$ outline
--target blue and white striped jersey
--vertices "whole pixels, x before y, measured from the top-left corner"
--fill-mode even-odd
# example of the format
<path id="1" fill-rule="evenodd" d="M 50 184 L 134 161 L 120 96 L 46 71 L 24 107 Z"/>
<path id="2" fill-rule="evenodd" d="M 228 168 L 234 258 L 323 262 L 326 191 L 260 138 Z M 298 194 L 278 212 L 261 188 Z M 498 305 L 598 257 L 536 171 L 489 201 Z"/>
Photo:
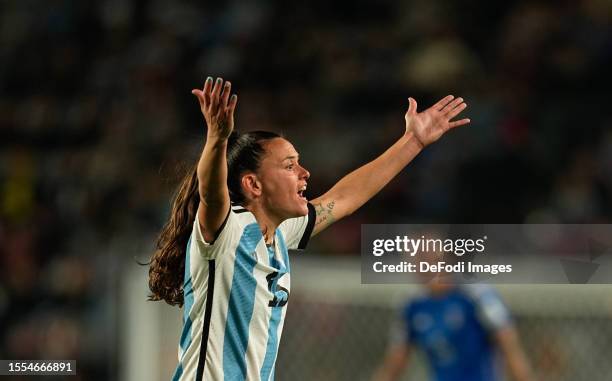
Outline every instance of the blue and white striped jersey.
<path id="1" fill-rule="evenodd" d="M 290 267 L 288 249 L 304 249 L 312 232 L 316 216 L 314 207 L 308 203 L 309 212 L 307 216 L 285 220 L 276 230 L 273 245 L 267 246 L 253 214 L 239 206 L 233 206 L 214 243 L 205 242 L 196 218 L 186 253 L 184 287 L 184 324 L 179 346 L 179 362 L 172 381 L 229 380 L 273 380 L 276 357 L 283 326 L 290 289 Z"/>

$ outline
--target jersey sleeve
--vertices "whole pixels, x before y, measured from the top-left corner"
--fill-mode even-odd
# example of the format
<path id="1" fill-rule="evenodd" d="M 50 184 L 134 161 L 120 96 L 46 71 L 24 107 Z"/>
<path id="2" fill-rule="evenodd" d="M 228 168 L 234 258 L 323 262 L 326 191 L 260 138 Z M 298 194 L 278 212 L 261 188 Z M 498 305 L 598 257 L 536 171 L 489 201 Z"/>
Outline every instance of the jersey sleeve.
<path id="1" fill-rule="evenodd" d="M 469 295 L 475 304 L 477 316 L 480 321 L 485 327 L 489 331 L 493 332 L 512 325 L 512 321 L 510 313 L 495 289 L 489 286 L 480 284 L 466 285 L 466 289 Z"/>
<path id="2" fill-rule="evenodd" d="M 192 250 L 195 249 L 195 251 L 205 259 L 216 259 L 218 256 L 230 251 L 235 250 L 237 245 L 240 240 L 242 229 L 241 225 L 235 212 L 230 209 L 226 217 L 226 218 L 220 228 L 215 240 L 212 242 L 206 242 L 202 233 L 200 224 L 198 218 L 195 219 L 191 237 L 192 241 Z"/>
<path id="3" fill-rule="evenodd" d="M 305 216 L 285 220 L 279 227 L 279 228 L 283 235 L 288 249 L 296 249 L 301 250 L 305 249 L 313 230 L 316 219 L 316 212 L 312 204 L 308 203 L 308 214 Z"/>

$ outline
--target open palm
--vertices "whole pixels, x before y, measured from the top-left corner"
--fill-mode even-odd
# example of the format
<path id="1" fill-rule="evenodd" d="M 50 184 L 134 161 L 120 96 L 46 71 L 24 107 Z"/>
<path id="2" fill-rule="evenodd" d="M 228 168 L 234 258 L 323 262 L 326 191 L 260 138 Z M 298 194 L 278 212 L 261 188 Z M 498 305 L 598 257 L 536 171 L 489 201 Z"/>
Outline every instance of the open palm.
<path id="1" fill-rule="evenodd" d="M 224 85 L 222 77 L 217 79 L 213 87 L 212 77 L 208 77 L 202 89 L 193 89 L 191 93 L 197 97 L 200 105 L 201 111 L 208 127 L 208 137 L 218 137 L 222 139 L 227 139 L 233 130 L 234 126 L 234 112 L 238 98 L 235 94 L 230 97 L 231 89 L 231 83 L 227 80 Z"/>
<path id="2" fill-rule="evenodd" d="M 446 132 L 452 128 L 467 124 L 471 121 L 467 118 L 456 121 L 450 121 L 460 113 L 468 106 L 463 102 L 463 98 L 455 98 L 451 95 L 449 95 L 439 101 L 431 107 L 422 112 L 418 113 L 416 100 L 409 98 L 409 108 L 405 115 L 406 129 L 406 134 L 413 134 L 423 148 L 424 147 L 436 141 Z"/>

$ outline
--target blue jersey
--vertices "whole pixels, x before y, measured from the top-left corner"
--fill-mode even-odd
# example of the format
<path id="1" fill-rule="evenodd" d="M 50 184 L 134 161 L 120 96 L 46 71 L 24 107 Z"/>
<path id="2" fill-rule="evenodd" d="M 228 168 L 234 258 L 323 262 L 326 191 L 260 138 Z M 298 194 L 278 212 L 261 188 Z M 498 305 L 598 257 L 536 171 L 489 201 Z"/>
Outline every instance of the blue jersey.
<path id="1" fill-rule="evenodd" d="M 508 311 L 493 288 L 482 285 L 466 285 L 457 287 L 441 295 L 421 297 L 408 303 L 402 311 L 402 334 L 405 341 L 410 345 L 423 350 L 427 358 L 435 381 L 493 381 L 502 379 L 496 363 L 496 356 L 492 333 L 511 324 Z"/>

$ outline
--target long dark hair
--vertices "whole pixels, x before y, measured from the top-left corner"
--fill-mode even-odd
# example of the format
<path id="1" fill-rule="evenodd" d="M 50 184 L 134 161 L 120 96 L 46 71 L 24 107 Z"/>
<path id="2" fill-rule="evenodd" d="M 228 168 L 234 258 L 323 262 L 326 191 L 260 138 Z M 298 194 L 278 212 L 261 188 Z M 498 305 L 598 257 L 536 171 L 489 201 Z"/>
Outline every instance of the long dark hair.
<path id="1" fill-rule="evenodd" d="M 149 265 L 149 286 L 151 294 L 148 299 L 154 301 L 165 300 L 168 304 L 182 306 L 184 301 L 183 294 L 186 249 L 190 237 L 200 201 L 198 189 L 197 162 L 181 183 L 174 197 L 170 218 L 164 226 L 157 239 L 156 248 Z M 227 154 L 228 176 L 227 183 L 232 203 L 239 204 L 244 203 L 245 199 L 241 189 L 241 176 L 248 172 L 256 172 L 265 153 L 262 142 L 282 136 L 272 132 L 262 131 L 253 131 L 240 134 L 233 131 L 228 140 Z"/>

